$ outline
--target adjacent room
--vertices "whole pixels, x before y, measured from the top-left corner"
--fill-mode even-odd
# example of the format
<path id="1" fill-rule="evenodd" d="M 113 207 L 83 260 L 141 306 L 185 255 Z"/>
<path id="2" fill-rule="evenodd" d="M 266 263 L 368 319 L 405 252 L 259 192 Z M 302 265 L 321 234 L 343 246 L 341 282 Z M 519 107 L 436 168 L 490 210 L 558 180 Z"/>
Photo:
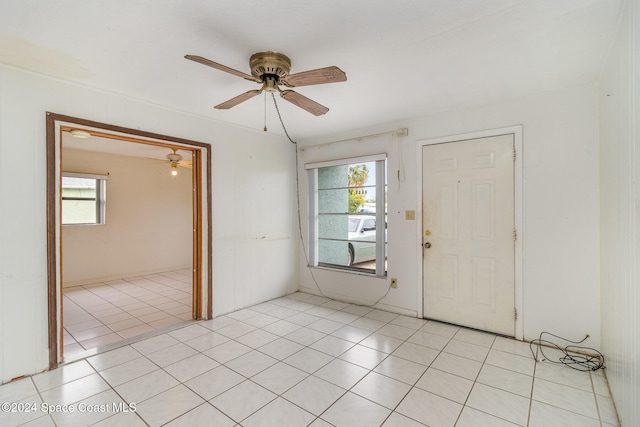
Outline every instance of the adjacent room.
<path id="1" fill-rule="evenodd" d="M 322 2 L 201 0 L 138 2 L 44 1 L 3 3 L 0 15 L 0 391 L 0 425 L 255 426 L 408 426 L 412 427 L 553 426 L 640 426 L 640 298 L 638 274 L 640 246 L 640 130 L 637 119 L 640 102 L 640 6 L 636 0 L 435 0 Z"/>
<path id="2" fill-rule="evenodd" d="M 62 316 L 64 326 L 63 359 L 69 361 L 89 350 L 192 319 L 193 303 L 193 183 L 190 151 L 170 148 L 70 131 L 62 133 L 61 166 L 62 172 L 61 195 L 61 270 L 63 293 Z"/>

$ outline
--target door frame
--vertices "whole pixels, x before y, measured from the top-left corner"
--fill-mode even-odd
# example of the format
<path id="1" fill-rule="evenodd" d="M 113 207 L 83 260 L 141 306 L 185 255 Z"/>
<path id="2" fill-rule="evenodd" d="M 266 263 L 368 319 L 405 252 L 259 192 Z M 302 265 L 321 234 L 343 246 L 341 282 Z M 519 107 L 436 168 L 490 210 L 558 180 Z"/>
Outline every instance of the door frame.
<path id="1" fill-rule="evenodd" d="M 62 132 L 68 131 L 72 128 L 80 128 L 94 134 L 124 141 L 190 150 L 193 154 L 193 222 L 194 226 L 193 243 L 193 300 L 192 311 L 194 319 L 208 319 L 212 317 L 212 227 L 211 144 L 107 124 L 85 119 L 47 112 L 46 116 L 47 198 L 47 261 L 49 369 L 54 369 L 62 362 L 63 350 L 62 287 L 62 250 L 60 205 Z"/>
<path id="2" fill-rule="evenodd" d="M 524 340 L 523 279 L 523 258 L 522 253 L 524 236 L 522 218 L 522 176 L 523 154 L 523 125 L 515 125 L 515 126 L 485 130 L 426 139 L 416 141 L 417 175 L 417 202 L 416 216 L 417 236 L 416 259 L 421 261 L 417 263 L 418 273 L 417 277 L 421 277 L 421 285 L 417 287 L 418 309 L 418 317 L 424 318 L 424 270 L 422 240 L 423 216 L 423 174 L 423 168 L 422 153 L 423 147 L 430 145 L 456 142 L 474 139 L 513 134 L 516 157 L 514 163 L 514 225 L 517 235 L 514 245 L 514 306 L 517 314 L 515 320 L 515 339 Z"/>

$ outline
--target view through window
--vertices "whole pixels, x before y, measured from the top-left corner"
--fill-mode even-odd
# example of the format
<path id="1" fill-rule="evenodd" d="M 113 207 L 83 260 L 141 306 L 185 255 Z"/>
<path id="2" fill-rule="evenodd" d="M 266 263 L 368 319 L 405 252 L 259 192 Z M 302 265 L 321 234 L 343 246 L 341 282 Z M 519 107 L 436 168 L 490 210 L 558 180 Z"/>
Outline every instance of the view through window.
<path id="1" fill-rule="evenodd" d="M 62 177 L 61 195 L 62 199 L 61 213 L 63 225 L 105 224 L 105 211 L 106 177 L 90 175 L 64 173 Z"/>
<path id="2" fill-rule="evenodd" d="M 312 204 L 312 235 L 313 240 L 311 261 L 312 265 L 324 267 L 333 267 L 382 275 L 386 274 L 387 215 L 386 210 L 386 159 L 351 159 L 342 164 L 333 164 L 310 169 Z"/>

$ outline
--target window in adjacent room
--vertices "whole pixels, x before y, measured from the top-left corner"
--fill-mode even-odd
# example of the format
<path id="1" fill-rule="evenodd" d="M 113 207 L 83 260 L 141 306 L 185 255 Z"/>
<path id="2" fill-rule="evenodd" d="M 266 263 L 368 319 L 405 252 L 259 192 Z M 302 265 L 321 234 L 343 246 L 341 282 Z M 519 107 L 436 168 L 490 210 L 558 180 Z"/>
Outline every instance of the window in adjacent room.
<path id="1" fill-rule="evenodd" d="M 375 155 L 365 157 L 309 164 L 305 165 L 309 175 L 310 212 L 309 231 L 309 261 L 312 266 L 335 268 L 384 276 L 386 272 L 387 214 L 386 209 L 386 155 Z"/>
<path id="2" fill-rule="evenodd" d="M 105 223 L 106 181 L 108 176 L 104 175 L 97 175 L 81 174 L 64 172 L 62 176 L 61 194 L 62 202 L 61 209 L 62 225 L 96 225 Z"/>

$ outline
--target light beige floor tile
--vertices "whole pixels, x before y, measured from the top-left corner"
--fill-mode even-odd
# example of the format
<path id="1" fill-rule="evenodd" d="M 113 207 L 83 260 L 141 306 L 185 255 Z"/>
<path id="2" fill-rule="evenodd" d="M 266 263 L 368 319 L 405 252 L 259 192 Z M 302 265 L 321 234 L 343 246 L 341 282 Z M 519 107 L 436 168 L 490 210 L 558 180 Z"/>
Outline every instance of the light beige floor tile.
<path id="1" fill-rule="evenodd" d="M 277 360 L 263 353 L 256 351 L 251 351 L 227 363 L 226 366 L 235 371 L 248 378 L 253 376 L 278 362 Z"/>
<path id="2" fill-rule="evenodd" d="M 250 416 L 241 423 L 245 427 L 262 427 L 267 426 L 290 427 L 307 427 L 316 417 L 310 413 L 291 403 L 281 398 L 277 398 Z"/>
<path id="3" fill-rule="evenodd" d="M 485 364 L 482 368 L 477 380 L 477 382 L 507 391 L 527 398 L 531 398 L 533 379 L 533 377 L 516 372 Z"/>
<path id="4" fill-rule="evenodd" d="M 25 398 L 39 394 L 31 378 L 26 377 L 0 386 L 0 403 L 16 401 Z"/>
<path id="5" fill-rule="evenodd" d="M 346 392 L 346 390 L 319 378 L 314 376 L 309 376 L 285 393 L 283 397 L 310 412 L 316 415 L 320 415 Z"/>
<path id="6" fill-rule="evenodd" d="M 249 347 L 244 345 L 238 342 L 229 340 L 210 349 L 203 352 L 204 354 L 220 363 L 227 363 L 232 360 L 253 350 Z"/>
<path id="7" fill-rule="evenodd" d="M 401 345 L 392 353 L 394 356 L 403 358 L 423 365 L 428 366 L 435 360 L 438 355 L 438 351 L 405 341 L 402 345 Z"/>
<path id="8" fill-rule="evenodd" d="M 369 371 L 369 370 L 351 363 L 337 359 L 335 359 L 314 373 L 314 375 L 345 389 L 349 389 L 364 377 Z"/>
<path id="9" fill-rule="evenodd" d="M 268 355 L 278 360 L 283 360 L 299 351 L 305 347 L 297 343 L 288 340 L 284 338 L 279 338 L 263 346 L 258 349 L 259 351 Z"/>
<path id="10" fill-rule="evenodd" d="M 310 345 L 310 348 L 320 351 L 331 356 L 335 357 L 339 356 L 354 346 L 354 343 L 346 340 L 329 335 L 328 335 L 323 338 Z"/>
<path id="11" fill-rule="evenodd" d="M 427 369 L 427 366 L 391 355 L 379 364 L 374 370 L 374 371 L 411 385 L 415 384 Z"/>
<path id="12" fill-rule="evenodd" d="M 579 389 L 545 380 L 536 378 L 534 382 L 532 399 L 592 418 L 598 419 L 598 413 L 594 394 Z"/>
<path id="13" fill-rule="evenodd" d="M 372 333 L 367 330 L 361 329 L 351 325 L 347 325 L 333 332 L 331 335 L 340 338 L 350 341 L 354 343 L 359 343 L 364 339 Z"/>
<path id="14" fill-rule="evenodd" d="M 164 367 L 166 371 L 180 381 L 184 382 L 212 369 L 220 365 L 219 363 L 201 353 L 192 356 L 180 361 Z"/>
<path id="15" fill-rule="evenodd" d="M 565 410 L 552 405 L 547 404 L 533 400 L 531 403 L 531 411 L 529 423 L 529 427 L 536 427 L 561 426 L 574 427 L 600 427 L 600 422 L 596 419 L 587 417 L 581 414 Z"/>
<path id="16" fill-rule="evenodd" d="M 246 378 L 223 365 L 222 365 L 195 377 L 184 384 L 187 386 L 199 395 L 207 400 L 209 400 L 223 393 L 244 381 Z"/>
<path id="17" fill-rule="evenodd" d="M 61 385 L 89 375 L 95 374 L 96 372 L 88 362 L 84 360 L 65 365 L 57 369 L 39 374 L 32 377 L 34 383 L 37 388 L 41 392 L 57 387 Z"/>
<path id="18" fill-rule="evenodd" d="M 395 380 L 375 372 L 371 372 L 366 376 L 351 389 L 351 392 L 355 393 L 389 409 L 394 409 L 409 391 L 412 388 L 408 384 Z"/>
<path id="19" fill-rule="evenodd" d="M 495 366 L 514 371 L 528 375 L 533 375 L 536 361 L 531 358 L 515 354 L 492 349 L 489 353 L 485 362 L 486 363 Z"/>
<path id="20" fill-rule="evenodd" d="M 388 353 L 381 352 L 371 348 L 359 344 L 354 346 L 340 356 L 339 358 L 370 370 L 375 368 L 378 364 L 388 356 Z"/>
<path id="21" fill-rule="evenodd" d="M 143 355 L 130 346 L 127 346 L 96 355 L 89 358 L 87 360 L 98 372 L 132 360 L 140 357 Z"/>
<path id="22" fill-rule="evenodd" d="M 158 369 L 115 387 L 115 389 L 122 398 L 128 403 L 133 402 L 137 404 L 143 401 L 178 385 L 180 383 L 165 371 Z"/>
<path id="23" fill-rule="evenodd" d="M 93 374 L 88 376 L 69 382 L 53 388 L 41 393 L 42 401 L 51 405 L 68 405 L 105 391 L 109 389 L 109 385 L 97 374 Z"/>
<path id="24" fill-rule="evenodd" d="M 204 403 L 204 400 L 183 385 L 179 385 L 148 399 L 137 405 L 137 413 L 151 426 L 159 426 L 179 417 L 191 410 Z"/>
<path id="25" fill-rule="evenodd" d="M 199 351 L 204 351 L 212 348 L 218 345 L 228 342 L 230 339 L 219 334 L 211 331 L 207 329 L 207 333 L 186 341 L 184 341 L 185 344 Z"/>
<path id="26" fill-rule="evenodd" d="M 309 376 L 310 374 L 281 362 L 274 365 L 266 369 L 252 377 L 251 380 L 276 394 L 281 395 L 294 386 Z"/>
<path id="27" fill-rule="evenodd" d="M 166 427 L 185 427 L 204 426 L 227 427 L 232 427 L 236 425 L 235 421 L 232 420 L 210 404 L 208 403 L 204 403 L 167 424 Z"/>
<path id="28" fill-rule="evenodd" d="M 433 368 L 429 368 L 421 378 L 417 382 L 415 386 L 419 388 L 462 404 L 465 403 L 473 386 L 473 381 Z"/>
<path id="29" fill-rule="evenodd" d="M 404 399 L 397 408 L 396 411 L 408 417 L 430 426 L 453 427 L 464 405 L 459 404 L 447 399 L 417 388 L 413 388 Z"/>
<path id="30" fill-rule="evenodd" d="M 517 427 L 518 425 L 477 410 L 467 406 L 463 410 L 455 427 Z M 549 427 L 555 424 L 548 424 Z"/>
<path id="31" fill-rule="evenodd" d="M 154 352 L 147 354 L 146 357 L 159 366 L 162 367 L 172 364 L 192 356 L 199 353 L 198 351 L 182 343 L 180 343 L 173 346 Z"/>
<path id="32" fill-rule="evenodd" d="M 489 348 L 466 342 L 455 339 L 452 339 L 445 347 L 443 351 L 448 353 L 453 354 L 470 359 L 480 362 L 484 362 L 490 349 Z"/>
<path id="33" fill-rule="evenodd" d="M 132 360 L 101 371 L 98 373 L 113 387 L 114 387 L 151 372 L 157 370 L 158 366 L 145 357 L 141 357 Z"/>
<path id="34" fill-rule="evenodd" d="M 482 384 L 476 383 L 473 388 L 465 405 L 494 416 L 522 426 L 526 425 L 528 421 L 530 400 L 524 397 L 492 387 Z"/>
<path id="35" fill-rule="evenodd" d="M 248 380 L 240 384 L 210 400 L 213 405 L 225 414 L 237 422 L 240 422 L 276 398 L 277 395 Z"/>
<path id="36" fill-rule="evenodd" d="M 385 427 L 424 427 L 425 425 L 409 418 L 394 411 L 387 419 L 382 426 Z"/>
<path id="37" fill-rule="evenodd" d="M 321 416 L 321 418 L 338 427 L 368 427 L 381 425 L 391 412 L 390 410 L 353 393 L 348 392 L 343 396 L 325 412 Z"/>
<path id="38" fill-rule="evenodd" d="M 404 341 L 399 339 L 380 334 L 377 332 L 370 335 L 361 341 L 360 340 L 360 345 L 367 347 L 389 354 L 396 350 Z"/>
<path id="39" fill-rule="evenodd" d="M 482 366 L 482 363 L 444 352 L 439 354 L 432 364 L 431 366 L 437 369 L 471 380 L 475 380 Z"/>

